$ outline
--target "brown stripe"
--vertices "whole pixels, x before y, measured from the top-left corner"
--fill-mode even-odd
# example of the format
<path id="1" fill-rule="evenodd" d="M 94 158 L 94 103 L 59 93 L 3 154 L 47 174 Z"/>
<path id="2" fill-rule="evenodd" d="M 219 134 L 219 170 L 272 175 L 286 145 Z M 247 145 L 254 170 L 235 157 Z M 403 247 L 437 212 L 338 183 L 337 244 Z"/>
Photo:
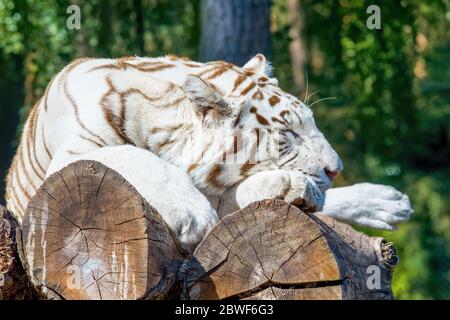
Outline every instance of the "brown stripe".
<path id="1" fill-rule="evenodd" d="M 39 179 L 44 180 L 44 177 L 39 173 L 34 164 L 31 158 L 31 147 L 29 142 L 28 127 L 27 130 L 23 133 L 28 135 L 27 136 L 23 141 L 24 145 L 26 145 L 27 156 L 31 167 L 35 174 Z"/>
<path id="2" fill-rule="evenodd" d="M 16 153 L 11 164 L 6 177 L 6 188 L 7 188 L 5 197 L 7 197 L 8 193 L 8 188 L 11 188 L 12 184 L 12 180 L 14 172 L 14 169 L 15 171 L 18 164 L 18 154 L 16 150 Z"/>
<path id="3" fill-rule="evenodd" d="M 184 62 L 183 64 L 188 67 L 193 68 L 197 68 L 203 66 L 200 64 L 195 64 L 191 62 Z"/>
<path id="4" fill-rule="evenodd" d="M 122 94 L 119 96 L 120 102 L 120 114 L 121 114 L 120 118 L 115 116 L 114 114 L 103 99 L 107 100 L 105 99 L 108 98 L 104 96 L 101 101 L 102 108 L 104 112 L 104 116 L 106 120 L 115 132 L 120 139 L 121 139 L 123 143 L 128 143 L 133 144 L 127 136 L 124 131 L 124 118 L 125 114 L 124 101 L 124 97 Z"/>
<path id="5" fill-rule="evenodd" d="M 256 107 L 252 107 L 250 110 L 251 113 L 254 113 L 256 118 L 258 122 L 264 125 L 269 125 L 269 123 L 267 119 L 261 115 L 257 113 L 257 109 Z"/>
<path id="6" fill-rule="evenodd" d="M 257 139 L 256 146 L 259 147 L 260 141 L 260 130 L 259 128 L 255 128 L 256 136 Z"/>
<path id="7" fill-rule="evenodd" d="M 252 83 L 248 85 L 245 89 L 241 91 L 240 95 L 243 96 L 241 95 L 245 95 L 256 86 L 256 83 L 252 81 Z"/>
<path id="8" fill-rule="evenodd" d="M 12 198 L 15 203 L 16 203 L 19 208 L 18 207 L 19 211 L 20 212 L 16 212 L 21 216 L 23 216 L 25 209 L 25 205 L 23 204 L 19 201 L 19 197 L 17 193 L 16 192 L 15 188 L 11 188 L 12 192 L 13 198 Z"/>
<path id="9" fill-rule="evenodd" d="M 171 61 L 177 61 L 178 59 L 179 58 L 175 55 L 169 54 L 170 55 L 166 55 L 166 58 Z"/>
<path id="10" fill-rule="evenodd" d="M 242 117 L 243 109 L 245 108 L 241 107 L 241 109 L 240 109 L 238 114 L 233 124 L 233 127 L 237 127 L 240 123 L 241 117 Z"/>
<path id="11" fill-rule="evenodd" d="M 215 70 L 212 74 L 207 77 L 207 80 L 211 80 L 219 76 L 228 71 L 228 68 L 225 66 L 221 66 Z"/>
<path id="12" fill-rule="evenodd" d="M 128 63 L 124 62 L 118 62 L 114 63 L 110 63 L 103 65 L 93 67 L 86 72 L 86 73 L 90 73 L 90 72 L 99 70 L 108 69 L 118 70 L 123 69 L 121 70 L 128 68 L 126 67 L 130 66 Z"/>
<path id="13" fill-rule="evenodd" d="M 190 173 L 197 168 L 199 164 L 198 163 L 195 163 L 191 164 L 188 168 L 187 173 Z"/>
<path id="14" fill-rule="evenodd" d="M 275 95 L 274 95 L 270 97 L 268 101 L 269 101 L 269 103 L 272 107 L 279 103 L 280 101 L 279 97 Z"/>
<path id="15" fill-rule="evenodd" d="M 50 89 L 56 77 L 56 74 L 50 81 L 45 90 L 44 97 L 44 108 L 47 113 L 48 107 L 48 97 Z"/>
<path id="16" fill-rule="evenodd" d="M 247 160 L 242 166 L 240 170 L 241 177 L 242 176 L 247 176 L 249 173 L 250 169 L 254 167 L 257 164 L 250 163 L 250 160 Z"/>
<path id="17" fill-rule="evenodd" d="M 120 61 L 131 61 L 136 59 L 136 56 L 124 56 L 117 59 Z"/>
<path id="18" fill-rule="evenodd" d="M 121 124 L 122 120 L 115 116 L 107 102 L 109 97 L 113 94 L 119 94 L 116 90 L 109 76 L 105 79 L 110 89 L 101 97 L 100 104 L 102 108 L 105 120 L 111 127 L 115 132 L 117 136 L 121 139 L 123 144 L 128 141 L 125 135 L 122 131 L 122 126 Z M 124 114 L 124 98 L 122 94 L 120 94 L 119 98 L 120 101 L 121 115 Z"/>
<path id="19" fill-rule="evenodd" d="M 193 170 L 199 165 L 201 160 L 203 159 L 205 154 L 209 149 L 213 142 L 213 140 L 210 140 L 204 147 L 202 151 L 198 156 L 198 158 L 193 163 L 190 167 L 192 167 L 194 163 L 195 164 L 197 165 L 191 170 Z"/>
<path id="20" fill-rule="evenodd" d="M 82 152 L 71 151 L 73 150 L 68 150 L 67 153 L 71 155 L 80 155 L 81 153 Z"/>
<path id="21" fill-rule="evenodd" d="M 155 149 L 155 153 L 159 156 L 163 148 L 173 143 L 174 141 L 170 139 L 168 139 L 162 142 L 158 143 Z"/>
<path id="22" fill-rule="evenodd" d="M 283 118 L 285 117 L 283 116 L 287 114 L 290 113 L 289 110 L 284 110 L 280 112 L 280 116 Z"/>
<path id="23" fill-rule="evenodd" d="M 254 94 L 253 93 L 252 99 L 261 100 L 265 97 L 264 96 L 261 90 L 258 89 Z"/>
<path id="24" fill-rule="evenodd" d="M 222 170 L 222 166 L 218 164 L 215 164 L 209 173 L 207 177 L 207 182 L 214 187 L 223 188 L 224 185 L 220 182 L 218 180 Z"/>
<path id="25" fill-rule="evenodd" d="M 72 71 L 74 68 L 83 63 L 92 59 L 88 58 L 79 58 L 77 59 L 76 59 L 67 65 L 62 71 L 60 75 L 60 80 L 58 84 L 60 88 L 63 85 L 66 80 L 68 76 L 68 73 Z"/>
<path id="26" fill-rule="evenodd" d="M 24 194 L 28 202 L 31 198 L 31 196 L 23 186 L 19 178 L 19 175 L 17 170 L 15 170 L 15 177 L 16 183 L 18 186 L 21 192 Z"/>
<path id="27" fill-rule="evenodd" d="M 239 74 L 239 75 L 236 79 L 234 83 L 234 85 L 232 91 L 233 93 L 246 78 L 247 80 L 247 77 L 243 74 Z"/>
<path id="28" fill-rule="evenodd" d="M 290 113 L 288 110 L 283 110 L 285 111 L 280 112 L 280 117 L 287 123 L 292 123 L 284 116 Z"/>
<path id="29" fill-rule="evenodd" d="M 207 68 L 203 70 L 196 74 L 196 76 L 201 77 L 206 74 L 216 69 L 216 67 L 214 66 L 210 67 L 212 66 L 207 66 Z"/>
<path id="30" fill-rule="evenodd" d="M 283 125 L 287 126 L 287 123 L 286 122 L 275 117 L 271 117 L 271 120 L 275 122 L 277 122 Z"/>
<path id="31" fill-rule="evenodd" d="M 245 70 L 244 72 L 247 76 L 251 77 L 255 75 L 255 72 L 249 70 Z"/>
<path id="32" fill-rule="evenodd" d="M 139 65 L 130 65 L 134 68 L 135 68 L 140 71 L 145 72 L 156 72 L 171 68 L 175 67 L 175 65 L 169 64 L 165 64 L 161 63 L 156 65 L 146 67 L 147 64 L 148 66 L 148 63 L 143 63 Z"/>
<path id="33" fill-rule="evenodd" d="M 52 160 L 52 156 L 46 143 L 44 132 L 44 127 L 43 125 L 41 126 L 42 130 L 42 142 L 44 146 L 44 149 L 47 154 L 47 156 L 48 156 L 50 160 Z"/>
<path id="34" fill-rule="evenodd" d="M 256 113 L 255 115 L 257 120 L 259 120 L 257 121 L 263 125 L 269 125 L 269 123 L 267 119 L 261 115 Z"/>
<path id="35" fill-rule="evenodd" d="M 63 86 L 64 94 L 65 94 L 73 109 L 77 123 L 81 126 L 80 127 L 91 135 L 99 140 L 102 144 L 107 145 L 107 144 L 101 137 L 94 133 L 83 124 L 80 118 L 79 111 L 74 99 L 73 98 L 70 94 L 68 90 L 68 85 L 67 76 L 68 72 L 72 71 L 73 69 L 83 61 L 80 62 L 69 66 L 65 74 L 63 81 Z"/>
<path id="36" fill-rule="evenodd" d="M 158 61 L 145 61 L 135 64 L 127 62 L 133 60 L 136 58 L 130 59 L 119 58 L 113 62 L 91 68 L 86 72 L 90 72 L 104 69 L 121 70 L 125 70 L 131 68 L 143 72 L 154 72 L 173 67 L 176 65 L 166 64 L 165 62 L 157 60 Z"/>
<path id="37" fill-rule="evenodd" d="M 160 108 L 177 107 L 178 107 L 179 104 L 187 98 L 186 96 L 182 96 L 172 101 L 170 101 L 166 103 L 162 104 L 158 104 L 157 107 Z"/>
<path id="38" fill-rule="evenodd" d="M 32 134 L 28 136 L 32 139 L 33 147 L 33 159 L 36 163 L 39 168 L 45 176 L 45 170 L 39 160 L 36 150 L 36 142 L 37 130 L 39 114 L 39 107 L 40 101 L 35 105 L 32 117 L 30 114 L 30 119 L 32 123 L 31 133 Z M 30 161 L 32 161 L 31 158 Z"/>
<path id="39" fill-rule="evenodd" d="M 80 138 L 89 142 L 93 144 L 94 144 L 100 148 L 104 147 L 106 146 L 99 143 L 94 140 L 84 136 L 81 134 L 79 134 L 79 136 Z"/>
<path id="40" fill-rule="evenodd" d="M 17 154 L 18 159 L 18 163 L 20 166 L 22 170 L 22 172 L 25 176 L 27 180 L 27 182 L 31 185 L 35 192 L 37 190 L 37 186 L 35 186 L 33 182 L 26 169 L 25 164 L 23 157 L 23 153 L 22 151 Z M 17 169 L 18 168 L 14 169 L 17 170 Z"/>

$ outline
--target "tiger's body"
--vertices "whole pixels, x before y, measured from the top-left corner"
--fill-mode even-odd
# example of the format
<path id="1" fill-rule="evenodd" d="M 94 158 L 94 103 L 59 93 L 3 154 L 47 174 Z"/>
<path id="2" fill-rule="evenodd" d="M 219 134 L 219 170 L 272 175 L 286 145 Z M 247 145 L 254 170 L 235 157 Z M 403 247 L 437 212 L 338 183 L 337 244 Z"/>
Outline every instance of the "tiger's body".
<path id="1" fill-rule="evenodd" d="M 187 246 L 195 245 L 218 219 L 216 209 L 224 215 L 223 203 L 234 203 L 233 210 L 260 198 L 281 196 L 292 203 L 303 203 L 305 208 L 319 210 L 323 207 L 326 191 L 342 168 L 340 159 L 314 124 L 311 110 L 297 99 L 281 90 L 276 80 L 265 75 L 266 63 L 263 55 L 257 55 L 242 68 L 223 61 L 200 63 L 171 56 L 156 58 L 129 57 L 117 59 L 79 59 L 66 66 L 49 84 L 43 96 L 31 111 L 25 125 L 20 143 L 7 177 L 7 206 L 21 222 L 28 203 L 46 177 L 77 159 L 92 159 L 102 161 L 126 177 L 150 203 L 155 206 L 169 225 Z M 394 190 L 383 199 L 402 206 L 394 209 L 382 209 L 390 215 L 390 219 L 377 217 L 379 223 L 370 223 L 370 212 L 357 221 L 344 214 L 341 220 L 390 229 L 392 224 L 407 220 L 411 212 L 407 198 Z M 340 218 L 339 214 L 325 206 L 323 211 Z M 163 192 L 154 186 L 165 184 Z M 181 202 L 180 193 L 185 193 L 184 199 L 192 199 Z"/>

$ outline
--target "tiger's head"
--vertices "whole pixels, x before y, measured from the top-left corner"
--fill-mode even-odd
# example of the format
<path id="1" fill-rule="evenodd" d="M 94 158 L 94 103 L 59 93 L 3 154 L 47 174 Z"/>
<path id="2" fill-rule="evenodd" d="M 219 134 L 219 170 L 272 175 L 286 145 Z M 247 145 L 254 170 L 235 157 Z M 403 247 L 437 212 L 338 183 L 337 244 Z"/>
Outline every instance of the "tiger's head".
<path id="1" fill-rule="evenodd" d="M 343 169 L 341 159 L 317 127 L 311 109 L 292 95 L 279 88 L 277 80 L 268 76 L 268 63 L 263 55 L 258 54 L 241 68 L 225 62 L 212 62 L 197 75 L 188 75 L 184 83 L 183 88 L 190 102 L 195 105 L 197 114 L 201 123 L 195 146 L 188 146 L 193 150 L 202 150 L 201 154 L 185 167 L 198 187 L 207 194 L 218 194 L 249 176 L 264 171 L 281 169 L 301 173 L 322 193 L 331 186 L 332 182 Z"/>

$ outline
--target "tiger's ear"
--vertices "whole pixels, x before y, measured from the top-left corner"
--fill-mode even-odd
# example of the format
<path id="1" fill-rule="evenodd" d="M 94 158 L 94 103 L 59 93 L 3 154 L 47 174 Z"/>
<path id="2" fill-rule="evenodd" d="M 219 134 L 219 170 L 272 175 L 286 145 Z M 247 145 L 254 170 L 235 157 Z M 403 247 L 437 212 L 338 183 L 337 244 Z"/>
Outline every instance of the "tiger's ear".
<path id="1" fill-rule="evenodd" d="M 225 100 L 223 96 L 213 85 L 194 75 L 188 75 L 184 84 L 183 85 L 183 89 L 190 101 L 194 103 L 197 110 L 205 118 L 211 118 L 216 120 L 225 117 L 231 116 L 232 110 L 228 103 Z"/>
<path id="2" fill-rule="evenodd" d="M 271 70 L 271 66 L 263 54 L 257 54 L 244 65 L 243 68 L 244 70 L 252 72 L 258 74 L 265 75 L 270 77 Z"/>

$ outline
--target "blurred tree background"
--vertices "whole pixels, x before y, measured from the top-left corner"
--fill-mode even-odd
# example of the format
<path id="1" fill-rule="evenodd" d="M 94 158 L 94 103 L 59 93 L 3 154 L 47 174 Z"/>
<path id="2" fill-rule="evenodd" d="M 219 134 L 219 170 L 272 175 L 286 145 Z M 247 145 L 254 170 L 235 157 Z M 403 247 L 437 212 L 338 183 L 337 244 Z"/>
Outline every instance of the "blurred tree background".
<path id="1" fill-rule="evenodd" d="M 415 211 L 413 219 L 393 233 L 365 231 L 383 236 L 396 243 L 401 259 L 394 276 L 393 293 L 400 299 L 450 299 L 450 0 L 415 1 L 411 0 L 379 0 L 372 2 L 361 0 L 244 0 L 240 1 L 212 0 L 143 0 L 117 1 L 0 0 L 0 171 L 3 191 L 3 180 L 15 149 L 22 122 L 30 108 L 42 94 L 50 78 L 75 57 L 82 56 L 115 57 L 126 55 L 158 56 L 171 53 L 195 59 L 224 58 L 239 63 L 261 50 L 270 58 L 282 88 L 304 99 L 307 89 L 309 94 L 316 92 L 310 99 L 319 126 L 343 158 L 346 169 L 336 184 L 345 185 L 365 181 L 392 185 L 410 195 Z M 66 27 L 67 9 L 72 3 L 81 7 L 81 30 L 70 30 Z M 372 3 L 381 8 L 381 30 L 371 30 L 366 27 L 367 8 Z M 217 8 L 227 13 L 225 19 L 217 14 Z M 214 42 L 218 37 L 228 43 Z M 226 30 L 218 21 L 228 24 Z M 237 32 L 229 32 L 235 24 Z M 330 96 L 335 99 L 317 101 Z"/>

